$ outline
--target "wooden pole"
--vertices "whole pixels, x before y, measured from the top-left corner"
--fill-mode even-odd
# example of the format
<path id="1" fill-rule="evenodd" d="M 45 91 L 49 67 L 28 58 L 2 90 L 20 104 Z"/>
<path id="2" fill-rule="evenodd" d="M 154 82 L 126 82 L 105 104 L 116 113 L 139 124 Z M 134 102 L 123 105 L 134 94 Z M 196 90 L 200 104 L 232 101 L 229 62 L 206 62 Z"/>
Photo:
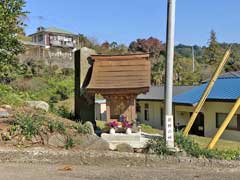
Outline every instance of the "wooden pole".
<path id="1" fill-rule="evenodd" d="M 186 136 L 187 136 L 197 116 L 204 104 L 216 81 L 223 68 L 227 61 L 230 55 L 231 49 L 230 47 L 226 52 L 223 58 L 218 67 L 213 75 L 204 92 L 193 113 L 192 114 L 188 123 L 183 133 L 185 137 Z"/>
<path id="2" fill-rule="evenodd" d="M 212 139 L 208 146 L 208 149 L 213 149 L 215 145 L 218 141 L 221 136 L 228 125 L 232 119 L 238 109 L 240 105 L 240 99 L 239 97 L 229 113 L 225 120 L 223 122 L 218 130 Z"/>

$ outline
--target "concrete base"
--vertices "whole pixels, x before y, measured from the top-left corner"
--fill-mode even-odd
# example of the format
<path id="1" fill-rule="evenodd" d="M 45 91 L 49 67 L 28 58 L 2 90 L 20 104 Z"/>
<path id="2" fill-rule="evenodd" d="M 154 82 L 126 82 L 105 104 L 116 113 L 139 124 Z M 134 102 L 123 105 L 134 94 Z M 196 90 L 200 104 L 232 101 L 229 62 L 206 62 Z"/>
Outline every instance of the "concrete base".
<path id="1" fill-rule="evenodd" d="M 105 133 L 101 134 L 101 136 L 103 139 L 109 143 L 109 147 L 111 150 L 115 150 L 117 145 L 120 144 L 124 143 L 128 144 L 133 148 L 139 149 L 141 148 L 145 148 L 148 141 L 149 140 L 155 137 L 159 137 L 161 135 L 154 135 L 139 133 L 126 134 L 122 133 L 110 134 Z"/>

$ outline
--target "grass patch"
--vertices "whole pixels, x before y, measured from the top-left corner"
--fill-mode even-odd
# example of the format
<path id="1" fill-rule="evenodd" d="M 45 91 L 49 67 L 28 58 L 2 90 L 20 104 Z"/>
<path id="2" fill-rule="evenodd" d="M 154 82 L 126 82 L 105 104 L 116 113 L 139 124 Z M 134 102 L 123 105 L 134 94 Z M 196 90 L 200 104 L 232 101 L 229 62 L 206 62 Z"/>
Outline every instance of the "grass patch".
<path id="1" fill-rule="evenodd" d="M 140 124 L 142 132 L 143 132 L 151 134 L 162 134 L 162 131 L 158 129 L 153 128 L 149 125 L 144 124 Z"/>
<path id="2" fill-rule="evenodd" d="M 0 84 L 0 103 L 4 104 L 8 104 L 16 106 L 22 105 L 24 101 L 22 100 L 28 97 L 28 94 L 26 93 L 21 92 L 17 91 L 16 91 L 10 86 L 2 84 Z"/>
<path id="3" fill-rule="evenodd" d="M 27 100 L 42 100 L 50 103 L 53 98 L 56 102 L 57 102 L 68 98 L 73 96 L 74 90 L 74 80 L 73 76 L 54 75 L 56 76 L 28 77 L 30 78 L 19 77 L 15 80 L 9 84 L 0 84 L 0 103 L 5 103 L 11 105 L 15 105 L 17 106 L 22 105 L 23 102 Z"/>
<path id="4" fill-rule="evenodd" d="M 105 128 L 106 127 L 105 123 L 106 125 L 106 121 L 104 121 L 96 120 L 96 121 L 97 128 L 98 126 L 101 130 Z"/>
<path id="5" fill-rule="evenodd" d="M 240 142 L 234 141 L 232 141 L 220 139 L 217 144 L 216 143 L 215 149 L 222 150 L 240 150 Z M 203 137 L 194 135 L 190 135 L 190 136 L 193 140 L 194 142 L 198 143 L 201 148 L 206 148 L 211 140 L 212 138 L 207 137 Z"/>

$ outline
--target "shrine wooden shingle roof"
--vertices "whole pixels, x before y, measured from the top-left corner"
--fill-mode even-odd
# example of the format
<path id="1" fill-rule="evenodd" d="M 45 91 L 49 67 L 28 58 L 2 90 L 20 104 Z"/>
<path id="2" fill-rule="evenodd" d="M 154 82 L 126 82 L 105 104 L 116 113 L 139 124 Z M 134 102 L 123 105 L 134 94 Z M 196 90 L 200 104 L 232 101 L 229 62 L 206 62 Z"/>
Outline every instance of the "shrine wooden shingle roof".
<path id="1" fill-rule="evenodd" d="M 87 89 L 92 90 L 96 90 L 119 89 L 127 89 L 150 88 L 150 63 L 148 54 L 132 54 L 130 55 L 118 55 L 112 56 L 106 55 L 95 55 L 91 56 L 93 60 L 93 69 L 91 79 Z"/>

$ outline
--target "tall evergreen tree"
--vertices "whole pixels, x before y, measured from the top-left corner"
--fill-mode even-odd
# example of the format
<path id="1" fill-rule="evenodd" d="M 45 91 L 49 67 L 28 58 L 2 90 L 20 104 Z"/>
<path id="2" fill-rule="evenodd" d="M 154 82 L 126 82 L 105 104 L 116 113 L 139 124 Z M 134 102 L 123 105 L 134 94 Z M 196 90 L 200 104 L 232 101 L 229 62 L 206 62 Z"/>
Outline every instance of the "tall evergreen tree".
<path id="1" fill-rule="evenodd" d="M 210 64 L 214 64 L 219 61 L 221 54 L 221 48 L 218 42 L 217 41 L 216 32 L 213 30 L 211 30 L 210 34 L 209 45 L 205 50 L 203 58 L 204 58 L 205 63 Z"/>

